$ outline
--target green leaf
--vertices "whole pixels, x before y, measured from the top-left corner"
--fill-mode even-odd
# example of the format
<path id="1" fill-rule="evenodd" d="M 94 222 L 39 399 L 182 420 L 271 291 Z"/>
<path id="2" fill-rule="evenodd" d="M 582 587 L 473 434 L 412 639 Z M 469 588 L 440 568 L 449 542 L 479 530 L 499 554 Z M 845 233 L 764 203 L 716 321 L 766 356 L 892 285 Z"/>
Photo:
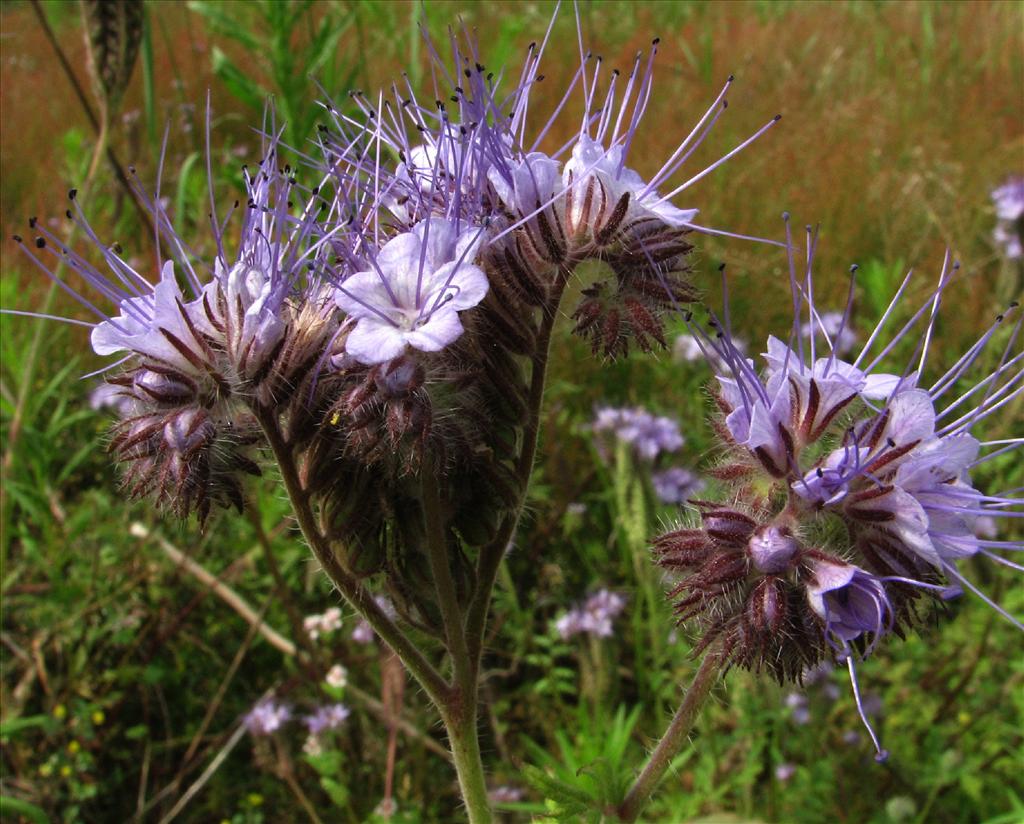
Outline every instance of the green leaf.
<path id="1" fill-rule="evenodd" d="M 26 801 L 6 796 L 0 796 L 0 817 L 4 820 L 11 820 L 8 816 L 20 815 L 37 824 L 49 824 L 49 819 L 46 813 L 39 807 Z"/>
<path id="2" fill-rule="evenodd" d="M 213 72 L 225 83 L 231 93 L 244 104 L 257 111 L 261 110 L 266 96 L 265 90 L 237 67 L 231 59 L 219 48 L 214 46 L 212 53 Z"/>
<path id="3" fill-rule="evenodd" d="M 47 715 L 39 715 L 29 716 L 13 719 L 0 723 L 0 736 L 5 738 L 26 729 L 39 728 L 49 731 L 54 726 L 54 719 Z"/>

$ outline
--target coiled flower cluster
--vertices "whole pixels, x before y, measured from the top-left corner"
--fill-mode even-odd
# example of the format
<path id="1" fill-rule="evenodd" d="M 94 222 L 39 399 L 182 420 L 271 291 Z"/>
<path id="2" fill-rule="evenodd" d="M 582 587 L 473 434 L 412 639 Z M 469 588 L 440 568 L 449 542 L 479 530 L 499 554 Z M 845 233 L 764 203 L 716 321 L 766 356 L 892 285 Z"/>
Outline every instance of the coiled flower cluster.
<path id="1" fill-rule="evenodd" d="M 899 295 L 853 363 L 840 360 L 832 342 L 846 324 L 829 332 L 813 302 L 810 254 L 804 284 L 792 278 L 794 307 L 803 307 L 826 341 L 826 351 L 815 351 L 815 334 L 805 343 L 796 317 L 790 343 L 769 337 L 763 372 L 732 345 L 728 328 L 712 318 L 710 330 L 694 325 L 695 334 L 718 369 L 716 400 L 722 414 L 717 427 L 723 458 L 713 473 L 723 491 L 718 501 L 692 500 L 694 520 L 653 540 L 658 563 L 680 577 L 670 592 L 679 621 L 693 623 L 701 634 L 696 653 L 716 644 L 728 663 L 770 673 L 780 681 L 797 680 L 824 660 L 847 659 L 852 671 L 854 654 L 867 654 L 885 633 L 901 632 L 922 614 L 922 599 L 950 597 L 963 587 L 982 593 L 961 572 L 960 561 L 980 553 L 1010 564 L 992 550 L 1012 545 L 985 539 L 980 518 L 1015 518 L 1018 500 L 1010 494 L 985 494 L 972 485 L 971 470 L 1019 444 L 1018 438 L 985 446 L 970 434 L 972 427 L 1018 398 L 1024 389 L 1021 353 L 1013 354 L 1021 322 L 1011 331 L 994 369 L 952 402 L 944 402 L 1005 323 L 1003 314 L 972 348 L 931 386 L 923 385 L 923 370 L 941 299 L 958 267 L 947 258 L 935 292 L 900 330 L 884 339 L 884 328 Z M 879 364 L 922 318 L 924 330 L 913 362 L 900 375 L 879 371 Z"/>

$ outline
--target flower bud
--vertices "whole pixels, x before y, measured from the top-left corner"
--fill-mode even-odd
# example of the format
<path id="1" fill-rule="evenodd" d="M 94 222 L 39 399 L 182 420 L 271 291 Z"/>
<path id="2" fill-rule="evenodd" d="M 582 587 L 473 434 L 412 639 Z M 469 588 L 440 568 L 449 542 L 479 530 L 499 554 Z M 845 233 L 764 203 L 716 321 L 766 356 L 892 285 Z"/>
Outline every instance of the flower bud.
<path id="1" fill-rule="evenodd" d="M 747 546 L 747 554 L 758 571 L 768 574 L 781 574 L 788 568 L 799 549 L 799 544 L 786 528 L 769 525 L 761 528 L 751 536 Z"/>

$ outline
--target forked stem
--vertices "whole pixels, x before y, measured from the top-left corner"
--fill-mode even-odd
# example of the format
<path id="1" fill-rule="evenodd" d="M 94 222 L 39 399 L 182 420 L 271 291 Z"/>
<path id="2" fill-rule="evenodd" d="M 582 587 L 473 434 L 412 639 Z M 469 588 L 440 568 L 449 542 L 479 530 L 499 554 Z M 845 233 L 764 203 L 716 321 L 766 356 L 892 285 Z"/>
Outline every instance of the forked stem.
<path id="1" fill-rule="evenodd" d="M 675 757 L 687 742 L 700 710 L 717 680 L 721 665 L 721 656 L 713 649 L 706 654 L 673 719 L 623 801 L 615 811 L 621 822 L 635 822 L 643 808 Z"/>

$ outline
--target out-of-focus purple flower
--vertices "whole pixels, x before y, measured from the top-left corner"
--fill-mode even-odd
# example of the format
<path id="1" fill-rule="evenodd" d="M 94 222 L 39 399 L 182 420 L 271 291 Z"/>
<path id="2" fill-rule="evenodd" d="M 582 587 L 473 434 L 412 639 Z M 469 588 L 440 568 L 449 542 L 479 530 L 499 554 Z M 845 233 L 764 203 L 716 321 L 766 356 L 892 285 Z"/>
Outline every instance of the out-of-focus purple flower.
<path id="1" fill-rule="evenodd" d="M 995 206 L 998 221 L 993 233 L 995 242 L 1002 250 L 1006 258 L 1014 260 L 1024 257 L 1024 178 L 1012 177 L 992 192 L 992 199 Z"/>
<path id="2" fill-rule="evenodd" d="M 319 707 L 312 715 L 307 716 L 303 719 L 311 736 L 317 736 L 326 730 L 334 729 L 342 725 L 350 714 L 350 710 L 344 705 L 339 703 Z"/>
<path id="3" fill-rule="evenodd" d="M 673 353 L 674 357 L 678 362 L 687 363 L 691 363 L 704 360 L 704 354 L 698 341 L 693 335 L 687 334 L 682 334 L 676 337 L 673 347 Z"/>
<path id="4" fill-rule="evenodd" d="M 417 223 L 412 229 L 389 240 L 377 255 L 371 268 L 352 274 L 337 287 L 336 303 L 356 324 L 346 338 L 345 351 L 362 364 L 373 365 L 397 358 L 409 347 L 425 352 L 438 352 L 460 337 L 464 331 L 458 313 L 476 306 L 488 292 L 487 276 L 475 263 L 482 237 L 483 229 L 470 227 L 461 231 L 454 223 L 438 218 L 431 218 Z"/>
<path id="5" fill-rule="evenodd" d="M 801 323 L 800 332 L 805 339 L 809 339 L 814 335 L 822 336 L 831 342 L 831 349 L 837 357 L 842 357 L 854 349 L 859 340 L 855 330 L 851 328 L 849 319 L 845 313 L 833 311 L 823 313 L 811 323 L 805 322 Z"/>
<path id="6" fill-rule="evenodd" d="M 791 692 L 786 696 L 785 703 L 786 707 L 790 709 L 792 720 L 799 725 L 806 725 L 810 720 L 811 716 L 807 696 L 802 693 L 796 692 Z"/>
<path id="7" fill-rule="evenodd" d="M 353 631 L 351 635 L 352 640 L 357 643 L 365 645 L 373 642 L 376 638 L 376 634 L 368 622 L 364 619 L 360 619 Z M 389 599 L 382 595 L 378 595 L 373 598 L 379 607 L 390 618 L 394 619 L 397 614 L 394 607 Z"/>
<path id="8" fill-rule="evenodd" d="M 783 763 L 776 766 L 774 775 L 777 781 L 784 783 L 790 780 L 796 772 L 796 766 L 790 763 Z"/>
<path id="9" fill-rule="evenodd" d="M 639 407 L 629 408 L 599 407 L 592 428 L 594 432 L 609 433 L 618 440 L 631 446 L 638 457 L 651 462 L 662 452 L 672 452 L 680 448 L 685 442 L 676 421 L 664 416 L 656 416 Z"/>
<path id="10" fill-rule="evenodd" d="M 525 795 L 522 789 L 516 787 L 503 785 L 489 790 L 488 795 L 489 800 L 494 804 L 500 804 L 515 803 L 521 801 Z"/>
<path id="11" fill-rule="evenodd" d="M 689 470 L 681 467 L 673 467 L 652 474 L 651 478 L 655 493 L 660 500 L 667 504 L 681 504 L 704 487 L 704 483 L 696 474 Z"/>
<path id="12" fill-rule="evenodd" d="M 366 645 L 372 643 L 376 637 L 370 624 L 364 619 L 360 619 L 354 628 L 351 635 L 352 640 L 359 644 Z"/>
<path id="13" fill-rule="evenodd" d="M 613 633 L 613 621 L 624 609 L 626 602 L 623 596 L 605 589 L 602 589 L 592 595 L 584 602 L 563 615 L 555 622 L 556 629 L 562 639 L 567 639 L 577 634 L 588 634 L 603 638 L 610 637 Z"/>
<path id="14" fill-rule="evenodd" d="M 1024 177 L 1011 177 L 1004 184 L 992 191 L 992 199 L 995 206 L 998 220 L 1015 221 L 1024 216 Z"/>
<path id="15" fill-rule="evenodd" d="M 292 711 L 289 705 L 278 702 L 271 698 L 265 698 L 258 702 L 242 720 L 249 732 L 254 735 L 268 735 L 276 731 L 292 718 Z"/>

